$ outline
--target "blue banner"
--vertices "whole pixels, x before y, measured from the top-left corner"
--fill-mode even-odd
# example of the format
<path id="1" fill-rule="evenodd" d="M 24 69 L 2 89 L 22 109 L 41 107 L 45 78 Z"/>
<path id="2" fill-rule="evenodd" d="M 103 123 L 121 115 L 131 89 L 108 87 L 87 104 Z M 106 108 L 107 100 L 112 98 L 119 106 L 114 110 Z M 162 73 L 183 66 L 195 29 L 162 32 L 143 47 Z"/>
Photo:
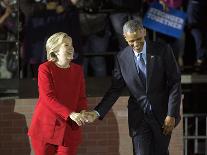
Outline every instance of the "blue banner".
<path id="1" fill-rule="evenodd" d="M 167 12 L 163 11 L 162 5 L 158 3 L 152 3 L 150 6 L 149 10 L 147 12 L 144 17 L 143 22 L 144 27 L 148 28 L 153 30 L 176 38 L 180 38 L 181 34 L 182 35 L 186 17 L 187 17 L 186 13 L 183 12 L 178 10 L 169 8 Z"/>

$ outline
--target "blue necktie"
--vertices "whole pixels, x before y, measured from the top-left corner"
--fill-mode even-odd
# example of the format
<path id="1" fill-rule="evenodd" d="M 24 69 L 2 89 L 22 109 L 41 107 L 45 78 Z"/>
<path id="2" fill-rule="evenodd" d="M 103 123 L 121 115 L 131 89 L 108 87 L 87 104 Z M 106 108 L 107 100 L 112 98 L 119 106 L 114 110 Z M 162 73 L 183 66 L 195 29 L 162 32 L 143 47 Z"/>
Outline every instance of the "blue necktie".
<path id="1" fill-rule="evenodd" d="M 139 75 L 140 78 L 144 85 L 145 87 L 146 85 L 146 76 L 147 78 L 146 73 L 146 66 L 144 62 L 143 53 L 139 53 L 136 58 L 136 62 L 137 68 Z M 146 99 L 145 102 L 146 100 L 144 108 L 144 113 L 149 113 L 152 109 L 151 105 L 150 104 Z"/>
<path id="2" fill-rule="evenodd" d="M 137 59 L 136 62 L 137 67 L 139 75 L 140 78 L 144 85 L 145 87 L 146 85 L 146 67 L 143 57 L 143 53 L 139 53 L 136 58 Z M 151 106 L 149 102 L 146 102 L 144 108 L 144 112 L 147 113 L 151 111 Z"/>
<path id="3" fill-rule="evenodd" d="M 142 81 L 145 87 L 146 83 L 146 66 L 143 58 L 143 54 L 141 53 L 140 52 L 137 56 L 137 61 L 136 62 L 139 75 L 139 76 Z"/>

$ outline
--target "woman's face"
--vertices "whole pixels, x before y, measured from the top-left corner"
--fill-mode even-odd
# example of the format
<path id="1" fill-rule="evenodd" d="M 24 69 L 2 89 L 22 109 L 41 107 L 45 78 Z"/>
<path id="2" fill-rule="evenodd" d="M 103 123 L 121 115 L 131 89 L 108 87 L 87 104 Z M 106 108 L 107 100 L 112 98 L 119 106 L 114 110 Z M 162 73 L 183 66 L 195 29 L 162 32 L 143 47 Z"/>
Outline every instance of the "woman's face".
<path id="1" fill-rule="evenodd" d="M 63 63 L 72 61 L 73 57 L 74 49 L 72 45 L 72 41 L 71 38 L 63 38 L 63 40 L 59 48 L 59 52 L 58 50 L 57 55 L 58 61 L 59 61 Z"/>

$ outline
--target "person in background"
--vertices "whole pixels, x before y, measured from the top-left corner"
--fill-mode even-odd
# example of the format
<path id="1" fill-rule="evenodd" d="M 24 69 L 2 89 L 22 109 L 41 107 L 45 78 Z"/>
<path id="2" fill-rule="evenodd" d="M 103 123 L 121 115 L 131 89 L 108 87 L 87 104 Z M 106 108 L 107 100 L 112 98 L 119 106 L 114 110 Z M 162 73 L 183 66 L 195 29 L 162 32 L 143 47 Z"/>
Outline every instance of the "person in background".
<path id="1" fill-rule="evenodd" d="M 163 41 L 167 43 L 171 46 L 174 55 L 181 70 L 184 66 L 183 58 L 184 54 L 185 42 L 185 32 L 182 33 L 180 37 L 181 38 L 175 38 L 162 33 L 156 32 L 156 40 L 161 41 Z M 163 9 L 163 11 L 168 12 L 169 9 L 176 9 L 181 11 L 182 9 L 183 11 L 183 0 L 145 0 L 145 4 L 148 5 L 147 8 L 149 7 L 150 3 L 157 2 L 158 2 L 162 5 Z"/>
<path id="2" fill-rule="evenodd" d="M 191 33 L 195 41 L 196 51 L 196 61 L 194 67 L 195 67 L 195 71 L 200 72 L 206 72 L 207 66 L 207 19 L 206 21 L 207 13 L 207 1 L 205 0 L 190 0 L 188 4 L 187 15 L 188 13 L 188 24 L 191 31 Z"/>
<path id="3" fill-rule="evenodd" d="M 2 7 L 1 8 L 3 9 L 0 9 L 0 27 L 2 25 L 12 12 L 11 8 L 9 4 L 9 1 L 5 0 L 1 0 L 0 2 Z"/>
<path id="4" fill-rule="evenodd" d="M 81 33 L 82 49 L 82 53 L 88 54 L 86 53 L 94 54 L 94 56 L 90 57 L 84 57 L 83 62 L 85 76 L 89 76 L 90 74 L 89 68 L 93 70 L 92 71 L 93 76 L 98 77 L 102 77 L 107 76 L 107 65 L 105 57 L 104 58 L 103 53 L 106 53 L 108 48 L 109 43 L 109 39 L 111 35 L 107 13 L 98 13 L 99 9 L 97 5 L 97 4 L 101 4 L 101 1 L 96 0 L 92 1 L 80 0 L 73 0 L 73 4 L 78 8 L 84 10 L 90 10 L 97 9 L 95 14 L 93 11 L 91 12 L 84 11 L 79 14 Z M 91 7 L 95 5 L 97 7 Z"/>
<path id="5" fill-rule="evenodd" d="M 49 37 L 46 43 L 47 59 L 48 61 L 44 63 L 39 66 L 38 74 L 38 78 L 39 98 L 36 105 L 31 124 L 29 129 L 28 134 L 31 138 L 32 146 L 36 155 L 76 155 L 77 148 L 81 142 L 81 127 L 87 120 L 81 115 L 87 108 L 87 100 L 85 92 L 84 74 L 83 73 L 82 67 L 78 65 L 71 62 L 73 58 L 74 50 L 72 43 L 72 38 L 67 35 L 68 34 L 62 32 L 58 32 Z"/>
<path id="6" fill-rule="evenodd" d="M 74 56 L 73 62 L 78 64 L 82 64 L 81 52 L 80 49 L 81 45 L 80 38 L 81 38 L 79 34 L 80 30 L 79 18 L 77 9 L 76 9 L 67 3 L 64 5 L 57 0 L 49 0 L 44 4 L 42 1 L 30 3 L 33 5 L 33 10 L 27 18 L 28 18 L 24 28 L 25 28 L 25 33 L 23 49 L 22 56 L 23 68 L 23 78 L 31 77 L 35 79 L 37 78 L 37 71 L 40 64 L 46 60 L 46 56 L 44 50 L 44 45 L 48 37 L 57 32 L 63 32 L 69 34 L 73 39 L 73 45 L 76 50 Z"/>

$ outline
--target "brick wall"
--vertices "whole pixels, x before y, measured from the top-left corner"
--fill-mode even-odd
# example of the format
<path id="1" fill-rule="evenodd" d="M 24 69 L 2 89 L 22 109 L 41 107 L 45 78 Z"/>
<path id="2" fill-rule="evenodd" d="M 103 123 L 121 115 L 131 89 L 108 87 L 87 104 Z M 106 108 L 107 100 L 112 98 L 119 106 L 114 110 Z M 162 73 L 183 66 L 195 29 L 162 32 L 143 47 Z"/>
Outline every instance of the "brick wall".
<path id="1" fill-rule="evenodd" d="M 26 123 L 27 118 L 31 115 L 33 109 L 32 108 L 32 104 L 25 104 L 17 103 L 15 105 L 15 100 L 1 100 L 0 103 L 0 155 L 29 155 L 30 153 L 30 149 L 29 140 L 26 134 L 27 130 L 27 121 Z M 18 110 L 15 109 L 17 108 Z"/>
<path id="2" fill-rule="evenodd" d="M 116 104 L 114 105 L 112 109 L 102 121 L 97 121 L 92 124 L 84 126 L 84 135 L 83 142 L 78 151 L 78 155 L 132 155 L 132 149 L 131 140 L 128 135 L 127 114 L 127 97 L 120 97 Z M 28 125 L 29 126 L 31 119 L 36 100 L 37 99 L 18 99 L 14 100 L 10 100 L 0 101 L 0 155 L 32 155 L 33 153 L 29 144 L 29 140 L 26 134 Z M 183 155 L 182 132 L 183 134 L 182 126 L 181 122 L 178 127 L 174 130 L 171 143 L 170 149 L 171 155 Z M 100 97 L 90 97 L 89 100 L 89 109 L 92 109 L 97 103 L 100 99 Z"/>

